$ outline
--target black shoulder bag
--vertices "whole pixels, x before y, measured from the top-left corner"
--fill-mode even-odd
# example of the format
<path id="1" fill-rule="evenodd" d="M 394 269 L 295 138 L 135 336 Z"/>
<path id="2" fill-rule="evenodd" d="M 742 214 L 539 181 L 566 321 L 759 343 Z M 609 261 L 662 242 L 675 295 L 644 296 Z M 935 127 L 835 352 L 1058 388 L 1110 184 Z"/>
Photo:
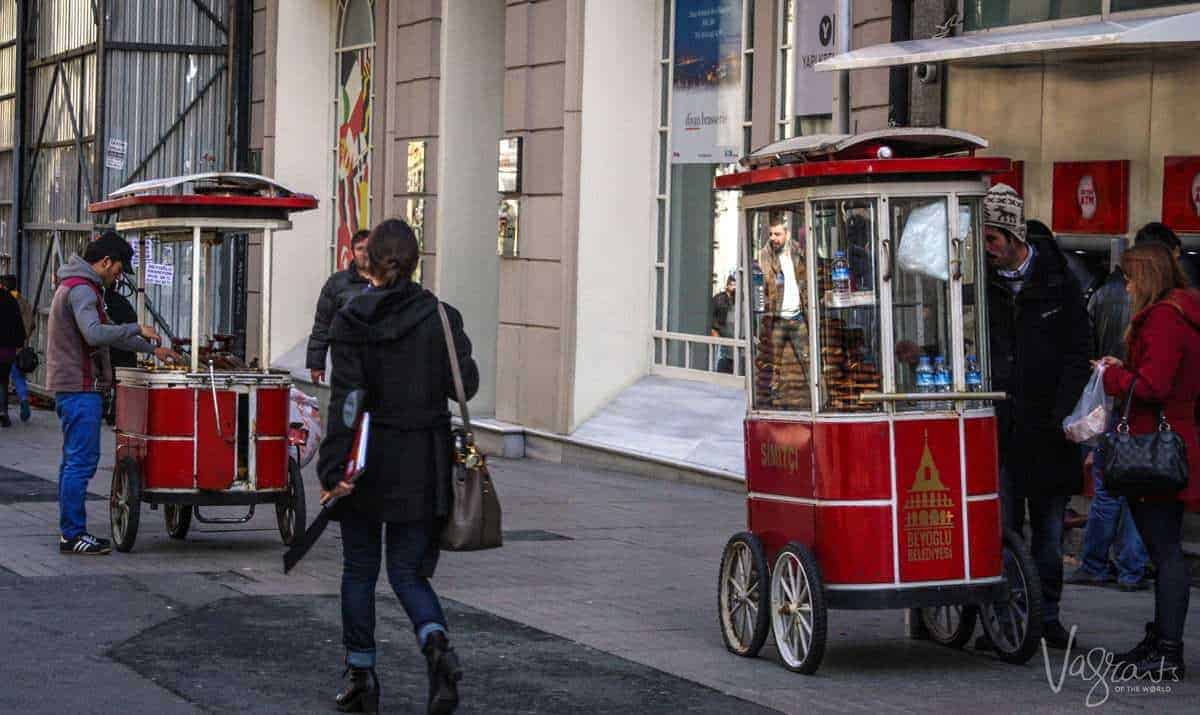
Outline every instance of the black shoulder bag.
<path id="1" fill-rule="evenodd" d="M 1160 407 L 1158 430 L 1144 434 L 1131 434 L 1129 430 L 1129 415 L 1137 379 L 1135 375 L 1126 396 L 1121 418 L 1115 429 L 1099 437 L 1097 457 L 1101 470 L 1105 490 L 1112 494 L 1127 497 L 1151 497 L 1172 496 L 1187 487 L 1189 476 L 1189 466 L 1184 440 L 1171 427 Z"/>

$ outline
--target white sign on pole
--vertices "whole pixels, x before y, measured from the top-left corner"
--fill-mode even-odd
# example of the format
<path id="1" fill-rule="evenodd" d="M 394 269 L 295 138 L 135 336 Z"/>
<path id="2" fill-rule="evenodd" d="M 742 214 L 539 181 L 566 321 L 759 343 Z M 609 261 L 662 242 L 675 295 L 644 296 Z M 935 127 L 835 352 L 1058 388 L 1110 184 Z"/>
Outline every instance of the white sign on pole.
<path id="1" fill-rule="evenodd" d="M 832 114 L 833 108 L 833 72 L 816 72 L 813 65 L 845 50 L 845 38 L 837 37 L 836 3 L 832 0 L 805 0 L 796 4 L 795 70 L 794 107 L 796 116 Z"/>
<path id="2" fill-rule="evenodd" d="M 174 265 L 147 261 L 145 276 L 147 285 L 152 285 L 167 286 L 173 284 L 174 269 Z"/>

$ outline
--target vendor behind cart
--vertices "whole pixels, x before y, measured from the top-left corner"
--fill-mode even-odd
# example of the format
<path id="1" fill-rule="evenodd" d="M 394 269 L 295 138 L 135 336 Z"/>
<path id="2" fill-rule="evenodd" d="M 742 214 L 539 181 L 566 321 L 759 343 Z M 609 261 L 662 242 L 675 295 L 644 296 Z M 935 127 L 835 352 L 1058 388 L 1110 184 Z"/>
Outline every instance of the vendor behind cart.
<path id="1" fill-rule="evenodd" d="M 111 544 L 108 540 L 95 537 L 87 532 L 85 502 L 87 486 L 97 467 L 100 451 L 100 426 L 103 413 L 103 396 L 112 386 L 113 376 L 109 353 L 110 347 L 141 353 L 152 353 L 163 362 L 172 362 L 180 356 L 170 349 L 154 346 L 159 336 L 153 328 L 135 324 L 115 325 L 108 319 L 101 292 L 124 272 L 131 272 L 132 250 L 128 243 L 115 231 L 107 231 L 88 245 L 82 256 L 74 256 L 58 272 L 59 283 L 51 305 L 46 350 L 46 388 L 54 394 L 64 438 L 59 491 L 60 513 L 60 553 L 95 555 L 111 553 Z"/>

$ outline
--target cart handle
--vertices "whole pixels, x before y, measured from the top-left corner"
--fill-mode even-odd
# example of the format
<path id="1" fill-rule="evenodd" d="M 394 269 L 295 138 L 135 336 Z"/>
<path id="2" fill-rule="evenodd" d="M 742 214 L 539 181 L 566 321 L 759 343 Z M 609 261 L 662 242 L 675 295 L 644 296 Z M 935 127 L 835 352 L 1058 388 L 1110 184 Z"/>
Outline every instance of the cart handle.
<path id="1" fill-rule="evenodd" d="M 886 262 L 883 274 L 881 277 L 882 282 L 886 283 L 891 281 L 893 271 L 892 266 L 893 260 L 891 252 L 891 242 L 888 238 L 880 242 L 884 250 L 883 255 Z"/>
<path id="2" fill-rule="evenodd" d="M 862 402 L 869 403 L 922 401 L 935 401 L 980 400 L 1001 401 L 1009 399 L 1009 395 L 1004 392 L 958 392 L 921 393 L 892 393 L 864 392 L 857 399 Z"/>

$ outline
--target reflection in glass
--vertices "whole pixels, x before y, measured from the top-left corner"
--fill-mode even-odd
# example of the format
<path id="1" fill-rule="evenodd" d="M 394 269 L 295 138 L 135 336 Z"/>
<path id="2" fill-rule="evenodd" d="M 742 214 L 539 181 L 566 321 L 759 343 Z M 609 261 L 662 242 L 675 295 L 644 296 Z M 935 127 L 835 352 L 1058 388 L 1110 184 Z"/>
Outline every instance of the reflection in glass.
<path id="1" fill-rule="evenodd" d="M 880 392 L 882 380 L 880 365 L 880 310 L 876 287 L 875 234 L 875 201 L 866 199 L 813 202 L 813 240 L 819 308 L 820 392 L 822 409 L 829 411 L 874 411 L 882 408 L 858 400 L 862 392 Z"/>
<path id="2" fill-rule="evenodd" d="M 895 344 L 895 382 L 898 393 L 950 391 L 950 384 L 937 384 L 939 360 L 943 370 L 950 370 L 951 362 L 949 308 L 949 238 L 945 198 L 894 199 L 891 204 L 893 247 L 892 263 L 893 325 Z M 928 404 L 900 404 L 899 409 L 930 408 Z"/>
<path id="3" fill-rule="evenodd" d="M 811 398 L 807 255 L 803 205 L 787 210 L 760 211 L 754 214 L 751 228 L 754 257 L 751 273 L 751 297 L 754 319 L 752 327 L 755 345 L 753 398 L 756 409 L 811 410 Z"/>
<path id="4" fill-rule="evenodd" d="M 980 376 L 979 390 L 984 391 L 990 390 L 990 366 L 988 362 L 988 350 L 979 347 L 987 344 L 986 291 L 987 272 L 984 251 L 976 250 L 981 243 L 979 222 L 981 218 L 980 199 L 959 197 L 959 231 L 961 244 L 962 296 L 964 333 L 964 355 L 969 362 L 972 355 L 976 358 Z M 973 385 L 967 385 L 969 391 Z"/>

